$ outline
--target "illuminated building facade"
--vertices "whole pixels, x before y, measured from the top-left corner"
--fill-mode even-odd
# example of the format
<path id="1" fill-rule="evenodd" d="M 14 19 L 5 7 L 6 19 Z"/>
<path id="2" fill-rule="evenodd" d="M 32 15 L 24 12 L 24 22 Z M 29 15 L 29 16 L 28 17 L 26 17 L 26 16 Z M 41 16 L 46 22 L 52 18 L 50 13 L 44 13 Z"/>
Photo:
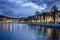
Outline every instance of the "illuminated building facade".
<path id="1" fill-rule="evenodd" d="M 53 6 L 51 10 L 47 11 L 48 12 L 41 13 L 37 11 L 34 16 L 31 16 L 29 21 L 32 22 L 60 22 L 60 10 L 57 10 L 59 9 L 55 6 Z"/>

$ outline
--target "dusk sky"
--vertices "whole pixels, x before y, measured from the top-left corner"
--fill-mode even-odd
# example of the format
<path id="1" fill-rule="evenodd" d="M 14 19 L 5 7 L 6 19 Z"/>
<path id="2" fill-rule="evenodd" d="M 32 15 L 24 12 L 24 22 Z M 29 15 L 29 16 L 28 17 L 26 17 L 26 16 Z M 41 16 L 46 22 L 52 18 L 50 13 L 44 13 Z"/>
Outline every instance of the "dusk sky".
<path id="1" fill-rule="evenodd" d="M 0 15 L 4 15 L 12 17 L 23 17 L 21 16 L 25 17 L 29 16 L 34 15 L 36 11 L 42 12 L 45 11 L 49 10 L 53 5 L 56 5 L 60 10 L 60 0 L 0 0 Z"/>

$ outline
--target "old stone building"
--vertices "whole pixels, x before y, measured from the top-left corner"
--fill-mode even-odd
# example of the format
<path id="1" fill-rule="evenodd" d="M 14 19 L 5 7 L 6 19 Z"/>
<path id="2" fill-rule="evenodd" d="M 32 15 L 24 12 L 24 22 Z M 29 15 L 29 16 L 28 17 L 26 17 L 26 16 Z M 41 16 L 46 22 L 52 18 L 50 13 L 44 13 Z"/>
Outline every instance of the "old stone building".
<path id="1" fill-rule="evenodd" d="M 42 13 L 41 13 L 37 11 L 36 11 L 35 15 L 30 17 L 29 21 L 32 22 L 60 22 L 60 10 L 57 10 L 59 9 L 55 6 L 53 6 L 49 11 Z"/>

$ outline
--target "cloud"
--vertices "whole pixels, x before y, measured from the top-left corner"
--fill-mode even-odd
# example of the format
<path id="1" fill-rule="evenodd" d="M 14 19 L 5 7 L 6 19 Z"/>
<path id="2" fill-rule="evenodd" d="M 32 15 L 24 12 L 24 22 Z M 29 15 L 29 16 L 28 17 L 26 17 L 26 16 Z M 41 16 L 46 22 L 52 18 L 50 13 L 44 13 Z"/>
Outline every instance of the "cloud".
<path id="1" fill-rule="evenodd" d="M 6 0 L 4 1 L 5 0 L 0 0 L 0 15 L 4 15 L 13 17 L 18 15 L 14 15 L 16 14 L 14 13 L 17 7 L 17 5 L 13 3 L 11 3 Z M 14 9 L 15 9 L 15 10 L 14 11 Z M 17 12 L 16 11 L 16 13 L 17 13 Z"/>
<path id="2" fill-rule="evenodd" d="M 55 0 L 44 0 L 48 2 L 54 1 Z"/>
<path id="3" fill-rule="evenodd" d="M 1 14 L 10 16 L 14 17 L 27 16 L 34 15 L 35 12 L 38 11 L 42 12 L 50 8 L 51 8 L 52 5 L 55 4 L 59 7 L 60 7 L 60 1 L 54 0 L 0 0 L 0 14 L 3 15 Z"/>
<path id="4" fill-rule="evenodd" d="M 40 5 L 40 6 L 32 2 L 28 2 L 21 5 L 24 7 L 31 7 L 35 9 L 40 10 L 40 11 L 46 9 L 47 7 L 47 5 L 46 4 Z"/>
<path id="5" fill-rule="evenodd" d="M 9 2 L 18 3 L 16 4 L 21 4 L 29 0 L 8 0 Z"/>

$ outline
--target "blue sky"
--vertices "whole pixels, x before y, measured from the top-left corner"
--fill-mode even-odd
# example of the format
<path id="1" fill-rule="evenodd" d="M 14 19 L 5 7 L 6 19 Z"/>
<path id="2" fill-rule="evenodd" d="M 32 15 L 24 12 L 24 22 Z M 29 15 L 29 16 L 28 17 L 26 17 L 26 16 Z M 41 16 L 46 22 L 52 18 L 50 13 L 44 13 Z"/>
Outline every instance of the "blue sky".
<path id="1" fill-rule="evenodd" d="M 5 15 L 11 17 L 25 17 L 29 16 L 34 15 L 35 12 L 37 11 L 41 12 L 49 10 L 53 5 L 56 5 L 60 10 L 60 0 L 0 0 L 0 15 Z"/>

